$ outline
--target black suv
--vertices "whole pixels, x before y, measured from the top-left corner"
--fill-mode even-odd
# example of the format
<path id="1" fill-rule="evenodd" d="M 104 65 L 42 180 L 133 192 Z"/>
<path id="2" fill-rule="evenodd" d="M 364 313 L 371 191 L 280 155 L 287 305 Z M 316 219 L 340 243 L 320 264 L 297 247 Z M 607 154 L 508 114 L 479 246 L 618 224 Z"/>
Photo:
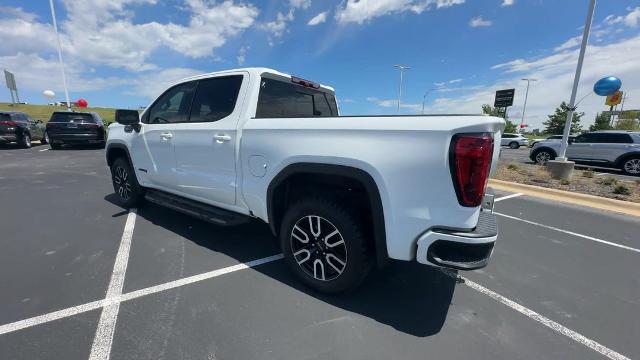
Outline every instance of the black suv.
<path id="1" fill-rule="evenodd" d="M 45 131 L 45 126 L 40 122 L 33 119 L 24 113 L 18 112 L 14 112 L 0 111 L 0 144 L 16 142 L 21 146 L 30 149 L 32 140 L 38 140 L 45 145 L 47 142 Z"/>
<path id="2" fill-rule="evenodd" d="M 52 149 L 57 149 L 66 144 L 93 144 L 104 147 L 106 139 L 106 130 L 102 120 L 97 113 L 65 112 L 54 112 L 46 126 L 46 130 L 49 142 Z"/>

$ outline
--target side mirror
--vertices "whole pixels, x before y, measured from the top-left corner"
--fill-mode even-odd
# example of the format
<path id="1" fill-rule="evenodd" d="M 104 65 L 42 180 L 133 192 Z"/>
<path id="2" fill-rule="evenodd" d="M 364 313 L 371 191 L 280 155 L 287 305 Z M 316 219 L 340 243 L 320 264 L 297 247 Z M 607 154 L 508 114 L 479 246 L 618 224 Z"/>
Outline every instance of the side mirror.
<path id="1" fill-rule="evenodd" d="M 120 124 L 127 126 L 131 126 L 139 124 L 140 118 L 138 111 L 132 110 L 118 109 L 115 113 L 115 121 Z"/>

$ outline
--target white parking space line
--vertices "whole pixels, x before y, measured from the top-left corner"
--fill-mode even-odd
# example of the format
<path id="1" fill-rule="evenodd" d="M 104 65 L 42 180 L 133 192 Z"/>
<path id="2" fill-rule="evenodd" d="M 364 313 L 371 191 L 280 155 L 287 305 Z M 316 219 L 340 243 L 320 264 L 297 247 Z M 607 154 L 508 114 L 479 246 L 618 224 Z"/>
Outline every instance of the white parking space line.
<path id="1" fill-rule="evenodd" d="M 512 309 L 545 326 L 609 358 L 615 360 L 630 360 L 629 358 L 617 352 L 562 325 L 541 315 L 536 312 L 521 305 L 485 287 L 466 278 L 452 273 L 444 269 L 444 273 L 452 277 L 456 277 L 463 280 L 465 285 L 489 297 L 494 300 L 507 306 Z"/>
<path id="2" fill-rule="evenodd" d="M 115 304 L 179 287 L 213 278 L 237 271 L 252 268 L 264 264 L 279 260 L 283 258 L 282 254 L 274 255 L 204 273 L 138 290 L 111 298 L 95 301 L 22 320 L 0 326 L 0 335 L 9 333 L 38 325 L 65 318 Z"/>
<path id="3" fill-rule="evenodd" d="M 516 193 L 508 195 L 498 198 L 494 199 L 494 203 L 497 202 L 513 198 L 518 197 L 524 195 L 521 193 Z"/>
<path id="4" fill-rule="evenodd" d="M 49 149 L 50 148 L 46 148 L 44 149 L 38 150 L 39 152 L 48 151 Z"/>
<path id="5" fill-rule="evenodd" d="M 604 240 L 590 236 L 570 231 L 547 225 L 535 222 L 528 220 L 505 214 L 494 212 L 494 214 L 500 216 L 511 219 L 542 227 L 578 237 L 592 241 L 608 245 L 635 252 L 640 254 L 640 249 L 635 248 L 620 244 Z"/>
<path id="6" fill-rule="evenodd" d="M 116 257 L 111 279 L 106 294 L 106 298 L 109 299 L 120 296 L 122 292 L 128 261 L 136 218 L 136 208 L 130 210 L 125 225 L 118 252 Z M 90 360 L 109 359 L 116 324 L 119 310 L 120 302 L 115 303 L 104 306 L 99 321 L 89 357 Z"/>

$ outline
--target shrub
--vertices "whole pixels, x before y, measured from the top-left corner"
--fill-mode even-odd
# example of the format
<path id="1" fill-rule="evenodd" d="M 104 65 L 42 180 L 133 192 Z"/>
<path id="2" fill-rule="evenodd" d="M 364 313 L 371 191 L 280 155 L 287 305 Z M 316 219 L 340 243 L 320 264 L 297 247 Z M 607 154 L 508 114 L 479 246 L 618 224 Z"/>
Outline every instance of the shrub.
<path id="1" fill-rule="evenodd" d="M 570 183 L 570 181 L 566 179 L 561 179 L 560 182 L 561 185 L 569 185 Z"/>
<path id="2" fill-rule="evenodd" d="M 631 193 L 630 189 L 625 186 L 626 185 L 620 184 L 615 187 L 613 191 L 614 194 L 625 195 L 630 195 Z"/>
<path id="3" fill-rule="evenodd" d="M 611 177 L 606 177 L 602 182 L 603 185 L 608 185 L 606 186 L 615 185 L 617 184 L 617 180 L 615 178 Z"/>
<path id="4" fill-rule="evenodd" d="M 517 170 L 518 168 L 519 167 L 515 164 L 509 164 L 507 167 L 507 169 L 512 170 Z"/>
<path id="5" fill-rule="evenodd" d="M 586 178 L 593 178 L 594 176 L 594 175 L 593 171 L 587 170 L 588 171 L 583 171 L 582 176 Z"/>

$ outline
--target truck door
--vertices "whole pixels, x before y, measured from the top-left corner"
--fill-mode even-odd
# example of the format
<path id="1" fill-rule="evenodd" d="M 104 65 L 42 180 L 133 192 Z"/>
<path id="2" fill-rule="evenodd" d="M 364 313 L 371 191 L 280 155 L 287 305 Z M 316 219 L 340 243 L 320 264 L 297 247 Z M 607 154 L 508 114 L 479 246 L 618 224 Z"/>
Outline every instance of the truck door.
<path id="1" fill-rule="evenodd" d="M 144 178 L 154 185 L 171 190 L 177 190 L 176 185 L 176 160 L 174 150 L 174 143 L 177 129 L 184 125 L 188 117 L 190 107 L 197 82 L 189 82 L 174 86 L 168 90 L 155 101 L 143 116 L 140 133 L 133 138 L 131 155 L 133 159 L 136 172 L 141 171 L 145 173 Z"/>
<path id="2" fill-rule="evenodd" d="M 233 75 L 228 75 L 199 80 L 192 103 L 188 120 L 175 130 L 173 139 L 177 168 L 177 184 L 179 191 L 204 201 L 220 205 L 234 205 L 236 201 L 236 163 L 237 125 L 242 106 L 241 86 L 246 75 L 240 73 Z"/>

